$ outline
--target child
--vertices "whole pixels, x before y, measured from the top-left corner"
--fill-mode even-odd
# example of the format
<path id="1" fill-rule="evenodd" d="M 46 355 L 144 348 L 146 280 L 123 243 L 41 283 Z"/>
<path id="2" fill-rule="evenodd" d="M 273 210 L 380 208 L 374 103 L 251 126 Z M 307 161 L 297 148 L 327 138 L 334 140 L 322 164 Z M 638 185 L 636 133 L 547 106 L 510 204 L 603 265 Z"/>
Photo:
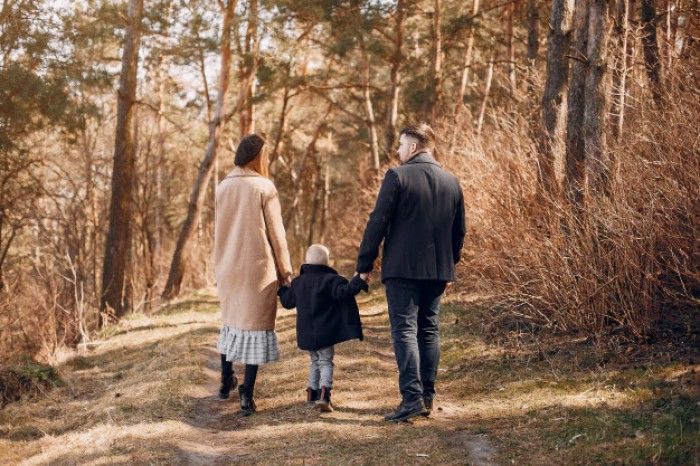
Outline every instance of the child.
<path id="1" fill-rule="evenodd" d="M 300 349 L 309 351 L 311 362 L 307 392 L 307 406 L 316 405 L 322 412 L 333 412 L 330 399 L 333 382 L 333 368 L 334 344 L 353 339 L 363 340 L 362 330 L 358 307 L 354 297 L 362 290 L 368 291 L 368 274 L 357 275 L 349 282 L 328 265 L 330 251 L 323 245 L 311 245 L 306 253 L 305 263 L 301 267 L 300 275 L 291 281 L 291 286 L 283 286 L 278 292 L 282 304 L 286 309 L 297 308 L 297 342 Z"/>

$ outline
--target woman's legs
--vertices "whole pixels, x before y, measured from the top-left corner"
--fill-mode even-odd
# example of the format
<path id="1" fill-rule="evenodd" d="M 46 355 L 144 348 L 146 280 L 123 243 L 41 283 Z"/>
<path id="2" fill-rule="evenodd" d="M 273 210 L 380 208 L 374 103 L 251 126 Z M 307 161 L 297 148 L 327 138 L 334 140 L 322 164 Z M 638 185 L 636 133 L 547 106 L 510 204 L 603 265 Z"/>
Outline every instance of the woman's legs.
<path id="1" fill-rule="evenodd" d="M 240 400 L 242 413 L 244 417 L 251 415 L 256 409 L 253 393 L 257 375 L 258 365 L 245 364 L 245 373 L 243 385 L 239 387 Z"/>
<path id="2" fill-rule="evenodd" d="M 238 384 L 237 379 L 233 371 L 233 363 L 226 360 L 226 355 L 221 353 L 221 386 L 218 395 L 219 399 L 227 399 L 229 396 L 230 390 L 235 389 Z"/>

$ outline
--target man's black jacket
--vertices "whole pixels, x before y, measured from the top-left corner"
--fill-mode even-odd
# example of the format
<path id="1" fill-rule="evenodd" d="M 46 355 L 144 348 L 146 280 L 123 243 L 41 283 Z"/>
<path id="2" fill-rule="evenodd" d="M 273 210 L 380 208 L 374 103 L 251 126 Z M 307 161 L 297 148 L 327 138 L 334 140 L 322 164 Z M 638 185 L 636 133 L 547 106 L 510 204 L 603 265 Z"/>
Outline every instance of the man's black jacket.
<path id="1" fill-rule="evenodd" d="M 300 275 L 293 280 L 290 287 L 285 285 L 278 292 L 282 304 L 286 309 L 297 308 L 297 342 L 300 349 L 313 351 L 352 339 L 363 339 L 362 330 L 358 307 L 354 297 L 362 290 L 368 291 L 368 284 L 357 275 L 349 282 L 330 267 L 323 265 L 302 264 Z"/>
<path id="2" fill-rule="evenodd" d="M 382 267 L 382 281 L 392 278 L 450 281 L 455 281 L 455 265 L 460 259 L 466 231 L 464 200 L 461 187 L 456 177 L 444 171 L 429 153 L 420 153 L 405 164 L 387 171 L 378 195 L 375 207 L 369 218 L 360 247 L 356 270 L 362 274 L 371 271 L 379 252 L 380 243 L 384 240 Z"/>

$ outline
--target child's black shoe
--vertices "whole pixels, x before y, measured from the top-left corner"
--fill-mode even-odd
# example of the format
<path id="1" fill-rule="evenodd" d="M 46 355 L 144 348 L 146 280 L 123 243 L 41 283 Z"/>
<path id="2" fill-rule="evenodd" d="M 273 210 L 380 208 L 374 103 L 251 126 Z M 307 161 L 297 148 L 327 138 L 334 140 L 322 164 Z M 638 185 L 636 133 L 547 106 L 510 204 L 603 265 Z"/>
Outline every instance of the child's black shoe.
<path id="1" fill-rule="evenodd" d="M 309 387 L 307 387 L 306 392 L 307 390 L 307 395 L 306 406 L 308 407 L 312 407 L 314 406 L 316 401 L 319 400 L 321 390 L 317 389 L 313 389 Z"/>
<path id="2" fill-rule="evenodd" d="M 331 388 L 326 387 L 322 385 L 319 399 L 315 402 L 315 406 L 322 412 L 332 412 L 333 408 L 331 404 Z"/>

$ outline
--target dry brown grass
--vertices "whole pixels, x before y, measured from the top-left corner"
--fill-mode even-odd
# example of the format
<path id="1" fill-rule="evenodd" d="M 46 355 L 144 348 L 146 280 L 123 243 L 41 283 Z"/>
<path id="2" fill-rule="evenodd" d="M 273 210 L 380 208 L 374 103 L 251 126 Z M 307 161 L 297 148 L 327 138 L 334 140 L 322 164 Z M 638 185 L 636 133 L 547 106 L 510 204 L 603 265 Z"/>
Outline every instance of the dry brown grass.
<path id="1" fill-rule="evenodd" d="M 464 133 L 457 152 L 446 158 L 445 163 L 463 182 L 469 218 L 466 258 L 461 268 L 462 277 L 470 288 L 504 296 L 515 312 L 527 315 L 533 323 L 564 331 L 581 331 L 596 338 L 615 333 L 636 339 L 667 338 L 697 345 L 700 328 L 700 151 L 697 128 L 700 124 L 700 90 L 690 85 L 683 90 L 683 97 L 669 96 L 663 109 L 638 108 L 630 112 L 627 132 L 621 142 L 612 144 L 608 151 L 615 160 L 611 197 L 590 191 L 582 212 L 572 208 L 561 197 L 547 198 L 538 193 L 536 178 L 536 147 L 530 131 L 532 124 L 517 116 L 497 114 L 493 126 L 480 138 Z"/>
<path id="2" fill-rule="evenodd" d="M 452 289 L 443 311 L 443 356 L 439 379 L 437 409 L 432 419 L 399 425 L 385 423 L 381 418 L 398 402 L 397 378 L 381 286 L 359 300 L 367 340 L 337 346 L 334 413 L 323 414 L 304 408 L 304 391 L 308 367 L 307 354 L 295 348 L 294 311 L 281 311 L 277 322 L 283 360 L 260 369 L 256 390 L 259 412 L 249 418 L 240 418 L 236 395 L 224 403 L 213 398 L 218 385 L 218 357 L 214 348 L 219 322 L 216 302 L 205 292 L 163 309 L 153 317 L 134 315 L 112 329 L 88 352 L 68 355 L 58 368 L 65 385 L 33 401 L 24 400 L 0 410 L 0 464 L 364 464 L 373 465 L 418 464 L 577 464 L 643 463 L 678 464 L 699 458 L 697 388 L 700 354 L 654 346 L 651 354 L 575 341 L 540 341 L 537 334 L 524 332 L 519 323 L 493 315 L 493 305 Z"/>

